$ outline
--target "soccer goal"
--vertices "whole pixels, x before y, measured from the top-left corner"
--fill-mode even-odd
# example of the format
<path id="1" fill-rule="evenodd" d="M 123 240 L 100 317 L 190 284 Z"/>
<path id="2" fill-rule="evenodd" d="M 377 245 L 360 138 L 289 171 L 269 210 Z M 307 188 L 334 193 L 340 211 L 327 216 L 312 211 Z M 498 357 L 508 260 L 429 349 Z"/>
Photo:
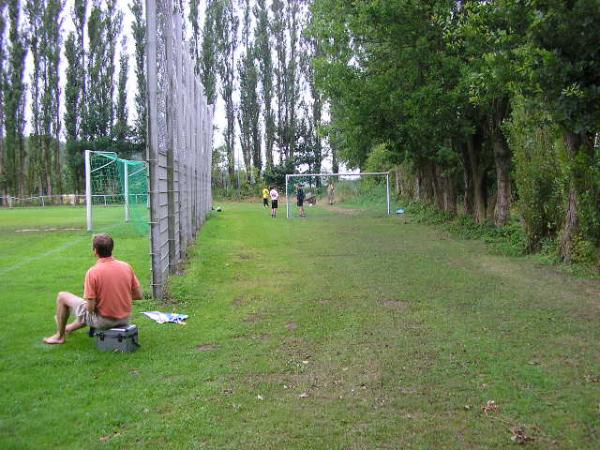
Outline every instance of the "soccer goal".
<path id="1" fill-rule="evenodd" d="M 114 152 L 95 151 L 85 150 L 86 211 L 88 231 L 99 231 L 99 224 L 103 227 L 110 223 L 126 222 L 131 223 L 139 230 L 147 231 L 148 223 L 148 167 L 146 161 L 141 161 L 122 159 Z"/>
<path id="2" fill-rule="evenodd" d="M 297 201 L 298 190 L 302 188 L 304 195 L 304 208 L 317 208 L 317 211 L 354 213 L 368 211 L 384 213 L 390 216 L 390 197 L 389 172 L 369 172 L 365 173 L 342 173 L 328 174 L 324 173 L 314 174 L 286 174 L 286 215 L 288 219 L 298 214 Z"/>

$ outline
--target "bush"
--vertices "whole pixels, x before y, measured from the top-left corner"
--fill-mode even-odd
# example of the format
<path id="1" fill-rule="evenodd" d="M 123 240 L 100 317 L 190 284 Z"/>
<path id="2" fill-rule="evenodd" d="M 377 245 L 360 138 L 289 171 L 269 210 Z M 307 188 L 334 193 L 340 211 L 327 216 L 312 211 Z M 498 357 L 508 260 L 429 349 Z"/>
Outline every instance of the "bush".
<path id="1" fill-rule="evenodd" d="M 506 126 L 510 146 L 513 153 L 515 166 L 514 175 L 518 199 L 516 205 L 523 219 L 523 226 L 527 241 L 527 251 L 538 251 L 543 240 L 548 238 L 553 239 L 557 237 L 564 215 L 564 205 L 566 177 L 561 159 L 564 154 L 560 131 L 556 125 L 551 124 L 538 107 L 526 104 L 524 100 L 517 100 L 510 120 Z"/>

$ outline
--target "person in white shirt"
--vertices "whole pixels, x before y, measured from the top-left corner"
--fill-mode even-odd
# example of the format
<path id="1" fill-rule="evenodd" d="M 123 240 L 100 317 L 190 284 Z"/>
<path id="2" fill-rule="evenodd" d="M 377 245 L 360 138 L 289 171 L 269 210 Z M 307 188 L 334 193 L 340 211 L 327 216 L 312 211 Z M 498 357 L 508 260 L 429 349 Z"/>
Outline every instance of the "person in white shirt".
<path id="1" fill-rule="evenodd" d="M 276 218 L 276 216 L 278 205 L 278 200 L 279 194 L 275 187 L 270 187 L 270 191 L 269 193 L 271 200 L 272 214 L 272 218 Z"/>

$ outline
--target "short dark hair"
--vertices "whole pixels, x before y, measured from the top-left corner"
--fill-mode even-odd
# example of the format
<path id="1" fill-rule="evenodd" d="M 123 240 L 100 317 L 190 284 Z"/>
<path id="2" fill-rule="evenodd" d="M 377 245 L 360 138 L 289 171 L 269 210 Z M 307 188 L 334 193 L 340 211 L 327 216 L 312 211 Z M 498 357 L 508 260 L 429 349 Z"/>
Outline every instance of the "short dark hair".
<path id="1" fill-rule="evenodd" d="M 97 253 L 99 257 L 108 257 L 112 256 L 112 251 L 114 246 L 114 242 L 111 236 L 107 234 L 99 234 L 93 237 L 93 248 Z"/>

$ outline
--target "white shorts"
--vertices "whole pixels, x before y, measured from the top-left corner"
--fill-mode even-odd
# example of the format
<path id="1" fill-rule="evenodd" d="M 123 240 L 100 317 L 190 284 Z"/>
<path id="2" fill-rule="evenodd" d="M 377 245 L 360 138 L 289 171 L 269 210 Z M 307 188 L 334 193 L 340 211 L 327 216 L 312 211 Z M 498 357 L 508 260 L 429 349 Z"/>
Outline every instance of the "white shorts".
<path id="1" fill-rule="evenodd" d="M 116 319 L 104 317 L 94 312 L 88 312 L 87 303 L 83 298 L 79 298 L 79 301 L 73 312 L 79 322 L 84 323 L 89 326 L 100 330 L 104 330 L 126 325 L 128 324 L 129 318 L 120 319 Z"/>

